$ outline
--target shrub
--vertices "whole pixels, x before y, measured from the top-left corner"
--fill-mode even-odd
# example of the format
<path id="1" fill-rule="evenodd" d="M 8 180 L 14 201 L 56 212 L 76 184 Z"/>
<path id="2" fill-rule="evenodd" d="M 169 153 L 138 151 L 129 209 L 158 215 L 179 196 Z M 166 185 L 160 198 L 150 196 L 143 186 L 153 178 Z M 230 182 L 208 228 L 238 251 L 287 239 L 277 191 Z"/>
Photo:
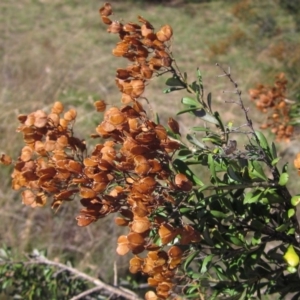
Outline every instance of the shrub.
<path id="1" fill-rule="evenodd" d="M 76 218 L 79 226 L 87 226 L 112 213 L 118 214 L 115 220 L 116 225 L 127 227 L 128 233 L 118 238 L 117 254 L 124 255 L 130 252 L 134 255 L 129 262 L 130 272 L 134 274 L 140 272 L 147 276 L 149 286 L 154 288 L 146 293 L 146 299 L 177 299 L 181 296 L 198 299 L 260 299 L 262 294 L 276 294 L 283 298 L 289 293 L 294 293 L 294 299 L 300 296 L 299 278 L 297 272 L 299 261 L 299 226 L 296 214 L 299 196 L 291 196 L 286 186 L 289 177 L 286 164 L 281 171 L 277 167 L 279 158 L 274 143 L 269 143 L 263 134 L 255 129 L 238 87 L 230 72 L 218 65 L 221 75 L 229 80 L 237 99 L 225 101 L 230 105 L 237 105 L 246 122 L 235 127 L 231 122 L 223 122 L 221 113 L 213 109 L 211 93 L 204 91 L 202 74 L 198 68 L 195 80 L 179 70 L 171 50 L 172 26 L 164 25 L 157 32 L 150 22 L 139 16 L 139 24 L 131 22 L 125 24 L 111 19 L 112 7 L 107 2 L 100 10 L 101 19 L 108 27 L 108 32 L 118 35 L 120 39 L 113 51 L 113 56 L 126 58 L 130 62 L 127 67 L 117 69 L 116 84 L 121 94 L 122 106 L 108 108 L 105 100 L 95 101 L 95 109 L 104 116 L 92 137 L 100 141 L 89 154 L 84 141 L 75 136 L 76 109 L 66 110 L 61 102 L 55 102 L 49 113 L 39 110 L 19 117 L 20 124 L 17 131 L 23 134 L 24 146 L 18 159 L 14 161 L 7 155 L 3 154 L 1 160 L 3 164 L 13 164 L 12 187 L 17 190 L 22 190 L 22 202 L 33 207 L 45 206 L 51 198 L 53 210 L 78 199 L 83 207 Z M 153 77 L 167 75 L 165 94 L 180 91 L 185 94 L 181 100 L 183 108 L 178 114 L 186 114 L 203 122 L 203 126 L 194 126 L 186 137 L 182 139 L 178 122 L 170 116 L 167 126 L 160 123 L 159 117 L 152 114 L 151 101 L 142 95 Z M 241 146 L 240 138 L 246 138 L 246 146 Z M 297 159 L 294 165 L 299 166 Z"/>

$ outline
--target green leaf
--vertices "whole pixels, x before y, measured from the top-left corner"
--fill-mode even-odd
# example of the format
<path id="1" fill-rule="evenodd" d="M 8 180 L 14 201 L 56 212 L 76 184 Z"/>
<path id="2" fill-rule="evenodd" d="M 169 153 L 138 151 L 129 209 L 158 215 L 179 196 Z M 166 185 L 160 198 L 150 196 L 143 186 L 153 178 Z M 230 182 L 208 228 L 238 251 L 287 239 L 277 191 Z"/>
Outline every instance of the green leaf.
<path id="1" fill-rule="evenodd" d="M 202 279 L 204 277 L 203 274 L 197 273 L 192 273 L 191 278 L 196 279 Z"/>
<path id="2" fill-rule="evenodd" d="M 293 217 L 295 214 L 295 209 L 291 208 L 292 209 L 289 209 L 287 213 L 288 217 L 289 218 Z"/>
<path id="3" fill-rule="evenodd" d="M 286 173 L 288 170 L 288 163 L 284 164 L 284 166 L 282 168 L 282 173 Z"/>
<path id="4" fill-rule="evenodd" d="M 187 134 L 187 136 L 186 137 L 189 142 L 198 147 L 204 149 L 208 148 L 202 143 L 193 135 Z"/>
<path id="5" fill-rule="evenodd" d="M 283 197 L 279 195 L 277 189 L 270 188 L 266 188 L 268 189 L 265 189 L 263 194 L 267 197 L 267 203 L 271 204 L 280 203 L 284 202 L 285 201 Z"/>
<path id="6" fill-rule="evenodd" d="M 232 206 L 231 201 L 227 198 L 224 197 L 222 200 L 222 202 L 227 209 L 228 209 L 232 212 L 234 212 L 234 208 Z M 233 204 L 235 201 L 234 199 Z"/>
<path id="7" fill-rule="evenodd" d="M 214 229 L 212 232 L 213 236 L 222 243 L 227 244 L 227 241 L 225 240 L 217 229 Z"/>
<path id="8" fill-rule="evenodd" d="M 199 68 L 197 68 L 197 77 L 199 84 L 202 84 L 203 80 L 202 81 L 202 76 L 201 72 Z"/>
<path id="9" fill-rule="evenodd" d="M 260 162 L 256 161 L 249 161 L 249 162 L 252 167 L 252 169 L 250 169 L 250 177 L 252 174 L 252 177 L 257 178 L 259 178 L 263 180 L 268 180 L 268 179 L 264 173 L 263 169 Z"/>
<path id="10" fill-rule="evenodd" d="M 247 297 L 247 289 L 244 289 L 244 291 L 238 295 L 238 300 L 243 300 L 247 298 L 246 295 Z M 236 296 L 235 297 L 236 299 Z"/>
<path id="11" fill-rule="evenodd" d="M 265 225 L 259 221 L 254 219 L 254 220 L 251 221 L 251 225 L 249 225 L 255 229 L 260 230 L 262 230 L 265 226 Z"/>
<path id="12" fill-rule="evenodd" d="M 4 280 L 3 278 L 2 289 L 3 290 L 5 291 L 7 287 L 9 287 L 11 285 L 12 281 L 8 279 Z"/>
<path id="13" fill-rule="evenodd" d="M 198 126 L 190 128 L 194 131 L 201 131 L 206 132 L 211 130 L 207 127 L 199 127 Z"/>
<path id="14" fill-rule="evenodd" d="M 195 92 L 201 93 L 200 92 L 200 85 L 195 81 L 190 85 L 188 86 Z"/>
<path id="15" fill-rule="evenodd" d="M 212 115 L 208 113 L 203 109 L 199 109 L 201 110 L 193 111 L 193 113 L 196 117 L 200 118 L 205 121 L 212 123 L 216 125 L 219 125 L 219 123 L 217 119 Z"/>
<path id="16" fill-rule="evenodd" d="M 185 88 L 177 87 L 171 87 L 166 89 L 162 92 L 164 93 L 168 94 L 166 93 L 171 93 L 171 92 L 184 89 Z"/>
<path id="17" fill-rule="evenodd" d="M 283 224 L 279 226 L 276 228 L 276 231 L 280 232 L 284 232 L 287 228 L 288 230 L 289 224 Z"/>
<path id="18" fill-rule="evenodd" d="M 177 115 L 180 115 L 188 112 L 192 112 L 198 109 L 198 107 L 190 107 L 190 108 L 182 110 L 177 113 Z"/>
<path id="19" fill-rule="evenodd" d="M 281 157 L 278 157 L 274 159 L 271 163 L 272 166 L 274 166 L 280 161 Z"/>
<path id="20" fill-rule="evenodd" d="M 219 127 L 220 126 L 222 131 L 225 132 L 226 130 L 225 129 L 219 113 L 216 111 L 214 114 L 214 116 L 218 122 Z"/>
<path id="21" fill-rule="evenodd" d="M 190 212 L 190 211 L 194 211 L 196 209 L 189 207 L 184 207 L 179 209 L 180 213 L 184 214 Z"/>
<path id="22" fill-rule="evenodd" d="M 271 153 L 274 161 L 277 157 L 277 152 L 274 142 L 272 142 L 271 147 Z"/>
<path id="23" fill-rule="evenodd" d="M 208 157 L 208 162 L 211 175 L 215 180 L 217 183 L 219 180 L 216 175 L 215 167 L 214 163 L 215 161 L 212 155 L 213 154 L 209 154 Z"/>
<path id="24" fill-rule="evenodd" d="M 252 193 L 253 192 L 248 192 L 245 196 L 243 203 L 245 204 L 249 204 L 258 202 L 258 201 L 260 198 L 262 194 L 262 192 L 260 191 L 255 191 Z"/>
<path id="25" fill-rule="evenodd" d="M 187 271 L 187 269 L 196 256 L 198 256 L 198 255 L 200 252 L 200 250 L 198 250 L 194 252 L 189 255 L 186 259 L 184 263 L 183 269 L 185 270 L 183 271 Z"/>
<path id="26" fill-rule="evenodd" d="M 214 255 L 213 254 L 209 254 L 211 255 L 206 256 L 202 263 L 202 264 L 201 268 L 200 273 L 204 273 L 207 272 L 208 268 L 207 267 L 208 265 L 211 261 Z"/>
<path id="27" fill-rule="evenodd" d="M 287 184 L 289 177 L 288 173 L 283 173 L 280 175 L 279 184 L 279 185 L 284 186 Z"/>
<path id="28" fill-rule="evenodd" d="M 211 103 L 212 105 L 212 94 L 210 93 L 208 93 L 207 98 L 207 103 L 210 111 L 212 112 Z"/>
<path id="29" fill-rule="evenodd" d="M 219 279 L 223 281 L 228 281 L 228 277 L 226 276 L 225 275 L 223 269 L 219 266 L 215 266 L 214 269 L 216 272 Z"/>
<path id="30" fill-rule="evenodd" d="M 242 246 L 244 245 L 243 241 L 242 241 L 238 238 L 234 236 L 230 235 L 229 238 L 232 243 L 237 246 Z"/>
<path id="31" fill-rule="evenodd" d="M 222 146 L 223 142 L 220 138 L 221 137 L 215 136 L 209 136 L 211 137 L 206 137 L 202 138 L 202 141 L 205 142 L 210 142 L 216 145 L 221 146 Z"/>
<path id="32" fill-rule="evenodd" d="M 269 148 L 267 140 L 263 134 L 263 133 L 259 131 L 255 131 L 256 137 L 258 138 L 260 145 L 264 150 L 268 150 Z"/>
<path id="33" fill-rule="evenodd" d="M 195 99 L 187 97 L 183 97 L 181 101 L 183 104 L 193 106 L 197 107 L 195 106 L 199 105 L 197 101 Z"/>
<path id="34" fill-rule="evenodd" d="M 217 218 L 221 218 L 223 219 L 228 217 L 228 214 L 222 213 L 224 212 L 214 210 L 210 210 L 211 215 L 212 215 Z"/>
<path id="35" fill-rule="evenodd" d="M 243 178 L 237 173 L 236 173 L 231 165 L 227 168 L 227 172 L 230 177 L 231 178 L 236 181 L 238 182 L 242 182 L 240 183 L 244 182 Z"/>
<path id="36" fill-rule="evenodd" d="M 300 194 L 296 195 L 291 198 L 291 203 L 293 206 L 297 206 L 300 202 L 300 195 L 298 195 Z"/>
<path id="37" fill-rule="evenodd" d="M 292 273 L 296 273 L 297 272 L 297 268 L 290 266 L 288 266 L 287 269 L 288 272 Z"/>
<path id="38" fill-rule="evenodd" d="M 176 76 L 174 76 L 172 77 L 167 79 L 165 84 L 172 87 L 176 87 L 180 86 L 181 87 L 185 87 L 181 80 Z"/>
<path id="39" fill-rule="evenodd" d="M 184 72 L 184 80 L 186 83 L 187 79 L 187 72 Z"/>
<path id="40" fill-rule="evenodd" d="M 155 122 L 156 124 L 160 124 L 160 119 L 158 114 L 156 112 L 155 115 Z"/>
<path id="41" fill-rule="evenodd" d="M 214 243 L 210 236 L 209 231 L 209 230 L 206 226 L 203 231 L 203 236 L 205 241 L 209 246 L 213 247 L 214 245 Z"/>
<path id="42" fill-rule="evenodd" d="M 182 160 L 186 160 L 187 158 L 191 158 L 193 154 L 192 154 L 191 150 L 187 149 L 183 149 L 179 150 L 177 154 L 178 155 L 178 159 L 179 158 Z M 198 162 L 197 163 L 198 165 Z"/>

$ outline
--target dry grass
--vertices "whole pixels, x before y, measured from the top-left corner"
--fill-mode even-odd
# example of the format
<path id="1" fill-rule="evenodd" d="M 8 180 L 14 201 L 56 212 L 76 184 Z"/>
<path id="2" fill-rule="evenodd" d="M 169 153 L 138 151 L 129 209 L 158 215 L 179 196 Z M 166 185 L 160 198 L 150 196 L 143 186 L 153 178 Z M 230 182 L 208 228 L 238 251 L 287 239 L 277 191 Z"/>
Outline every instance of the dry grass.
<path id="1" fill-rule="evenodd" d="M 79 116 L 76 126 L 77 133 L 82 138 L 93 132 L 95 125 L 101 120 L 101 116 L 93 111 L 93 101 L 102 98 L 112 105 L 119 102 L 120 97 L 114 82 L 115 69 L 125 64 L 121 59 L 114 59 L 110 52 L 118 38 L 108 34 L 98 18 L 99 1 L 59 0 L 22 0 L 18 1 L 2 0 L 0 4 L 0 68 L 1 72 L 0 103 L 0 151 L 17 155 L 21 140 L 14 132 L 17 125 L 16 116 L 21 113 L 27 113 L 38 108 L 48 110 L 53 102 L 59 99 L 67 106 L 75 106 Z M 213 63 L 218 62 L 232 67 L 235 80 L 239 82 L 241 89 L 245 91 L 256 82 L 265 80 L 271 83 L 271 77 L 284 68 L 284 62 L 268 56 L 269 37 L 259 36 L 257 25 L 232 15 L 232 1 L 215 1 L 201 4 L 191 3 L 184 5 L 147 5 L 143 2 L 130 1 L 111 1 L 115 8 L 116 18 L 123 18 L 128 21 L 135 21 L 137 15 L 142 15 L 158 27 L 167 23 L 173 26 L 175 35 L 173 45 L 173 52 L 181 69 L 194 76 L 196 67 L 200 67 L 208 91 L 212 91 L 215 106 L 227 121 L 232 121 L 238 126 L 243 120 L 237 107 L 225 105 L 222 90 L 231 88 L 225 80 L 216 78 L 219 72 Z M 14 248 L 20 253 L 36 248 L 47 250 L 50 257 L 73 260 L 79 268 L 99 275 L 106 280 L 112 280 L 113 260 L 118 260 L 121 276 L 127 272 L 127 261 L 115 256 L 115 246 L 120 230 L 115 228 L 112 217 L 85 228 L 78 228 L 74 217 L 79 208 L 77 202 L 66 205 L 55 215 L 47 208 L 33 210 L 21 205 L 20 195 L 10 190 L 9 170 L 1 168 L 0 205 L 0 215 L 1 219 L 0 234 L 4 243 Z M 166 95 L 162 94 L 165 78 L 155 78 L 149 86 L 146 95 L 151 102 L 152 109 L 160 113 L 162 124 L 180 108 L 180 99 L 184 94 L 177 93 Z M 292 28 L 292 19 L 282 11 L 277 9 L 274 16 L 282 32 L 273 37 L 273 43 Z M 190 125 L 201 122 L 186 118 L 179 118 L 183 132 L 187 132 Z M 254 121 L 259 121 L 260 117 L 253 108 L 252 114 Z M 275 4 L 269 3 L 269 11 Z M 232 96 L 225 94 L 225 100 Z M 292 39 L 299 39 L 299 34 Z"/>

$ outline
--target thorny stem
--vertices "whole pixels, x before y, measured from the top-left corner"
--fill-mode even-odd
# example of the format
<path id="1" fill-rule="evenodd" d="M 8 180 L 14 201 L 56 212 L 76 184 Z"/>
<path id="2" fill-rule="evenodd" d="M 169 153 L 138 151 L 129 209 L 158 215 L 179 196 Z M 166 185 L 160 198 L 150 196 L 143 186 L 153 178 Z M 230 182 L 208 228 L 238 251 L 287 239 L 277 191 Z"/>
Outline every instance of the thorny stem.
<path id="1" fill-rule="evenodd" d="M 262 147 L 261 147 L 259 139 L 254 129 L 252 121 L 249 116 L 248 111 L 248 110 L 245 106 L 243 101 L 241 97 L 242 92 L 238 88 L 238 84 L 233 79 L 230 72 L 230 67 L 228 71 L 228 72 L 221 66 L 217 63 L 216 62 L 216 66 L 220 68 L 224 74 L 219 76 L 226 76 L 229 80 L 234 86 L 235 90 L 235 92 L 238 96 L 238 102 L 234 102 L 236 103 L 240 106 L 244 113 L 247 123 L 247 125 L 250 129 L 259 148 L 260 152 L 263 156 L 263 160 L 267 165 L 270 169 L 272 174 L 275 181 L 278 182 L 280 178 L 280 174 L 278 170 L 275 166 L 272 165 L 272 161 L 270 159 L 266 154 Z M 285 186 L 281 186 L 278 190 L 286 201 L 285 200 L 284 206 L 286 210 L 289 208 L 289 204 L 290 202 L 291 196 L 288 190 Z M 296 228 L 296 233 L 299 234 L 300 230 L 299 225 L 296 214 L 292 218 L 293 223 L 295 228 Z"/>
<path id="2" fill-rule="evenodd" d="M 272 169 L 274 168 L 271 164 L 270 160 L 267 157 L 264 152 L 264 151 L 260 145 L 260 142 L 255 132 L 252 121 L 249 116 L 248 114 L 248 110 L 245 106 L 243 101 L 241 97 L 242 92 L 238 89 L 238 85 L 233 79 L 230 72 L 230 68 L 228 72 L 221 66 L 217 63 L 216 62 L 216 66 L 220 68 L 224 74 L 219 76 L 226 76 L 234 86 L 235 90 L 235 92 L 238 96 L 239 102 L 233 102 L 236 103 L 240 106 L 244 113 L 247 123 L 247 125 L 250 129 L 257 143 L 259 148 L 260 148 L 260 152 L 264 155 L 264 159 L 267 165 Z"/>
<path id="3" fill-rule="evenodd" d="M 248 188 L 261 187 L 275 187 L 280 185 L 273 183 L 260 182 L 256 182 L 258 183 L 248 184 L 238 184 L 223 186 L 209 186 L 204 189 L 207 190 L 235 190 Z M 197 190 L 200 188 L 196 187 L 195 190 Z"/>

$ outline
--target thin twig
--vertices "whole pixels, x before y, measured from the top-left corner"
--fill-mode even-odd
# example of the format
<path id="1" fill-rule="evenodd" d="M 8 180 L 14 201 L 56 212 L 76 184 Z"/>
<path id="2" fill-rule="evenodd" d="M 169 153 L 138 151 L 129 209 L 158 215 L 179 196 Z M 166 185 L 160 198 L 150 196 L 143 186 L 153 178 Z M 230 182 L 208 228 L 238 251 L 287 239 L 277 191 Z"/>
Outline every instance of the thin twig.
<path id="1" fill-rule="evenodd" d="M 118 279 L 117 268 L 117 264 L 115 259 L 114 264 L 114 286 L 117 286 L 118 284 Z"/>

